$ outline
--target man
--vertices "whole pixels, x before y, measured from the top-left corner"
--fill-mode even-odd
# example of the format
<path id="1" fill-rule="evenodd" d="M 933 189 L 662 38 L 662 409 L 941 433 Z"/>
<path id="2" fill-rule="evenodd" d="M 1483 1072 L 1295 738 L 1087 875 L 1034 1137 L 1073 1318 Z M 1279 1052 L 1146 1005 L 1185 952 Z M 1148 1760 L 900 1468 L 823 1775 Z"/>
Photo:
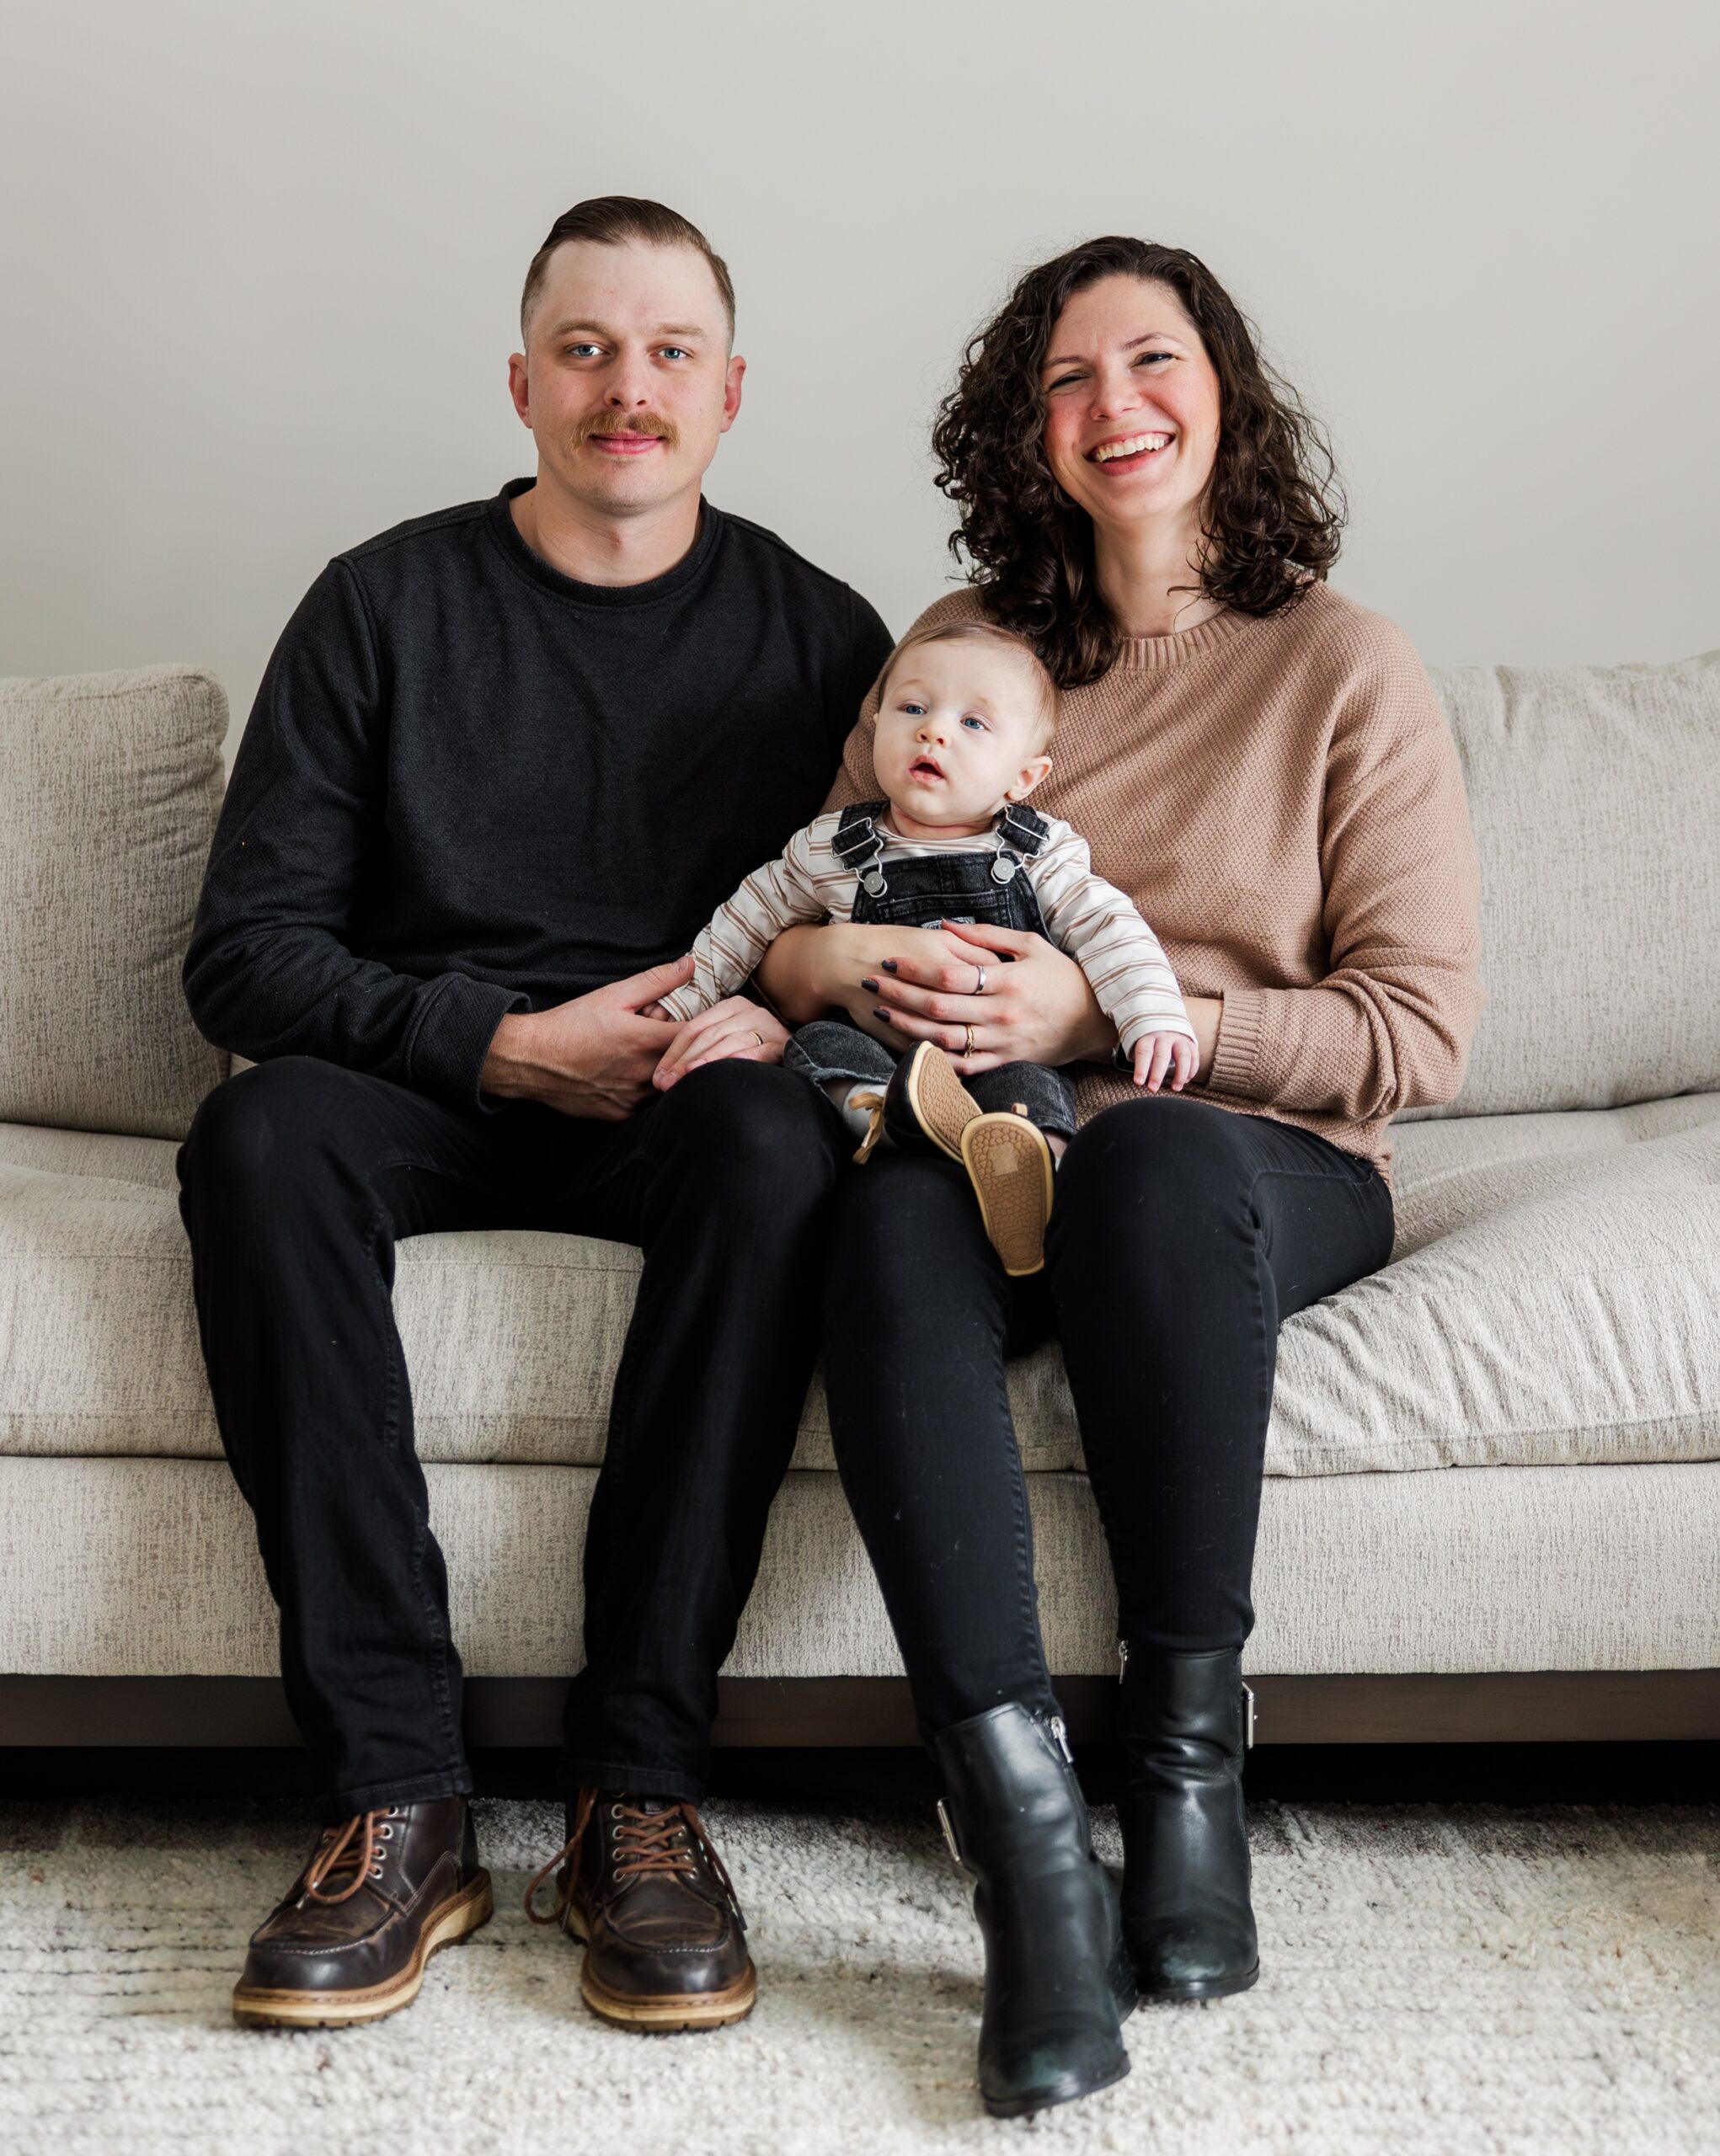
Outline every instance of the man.
<path id="1" fill-rule="evenodd" d="M 460 1679 L 390 1297 L 397 1238 L 440 1229 L 521 1225 L 637 1242 L 646 1254 L 585 1543 L 585 1667 L 569 1689 L 564 1760 L 571 1835 L 560 1880 L 563 1924 L 587 1941 L 582 1992 L 608 2018 L 643 2026 L 708 2026 L 744 2015 L 756 1988 L 734 1892 L 697 1813 L 721 1664 L 750 1588 L 811 1371 L 825 1204 L 845 1142 L 814 1090 L 777 1068 L 784 1031 L 761 1005 L 734 998 L 682 1028 L 655 1007 L 714 906 L 820 807 L 889 637 L 867 603 L 766 532 L 704 503 L 700 483 L 742 399 L 729 272 L 694 226 L 654 202 L 603 197 L 559 218 L 530 267 L 510 388 L 537 448 L 537 473 L 483 501 L 406 523 L 330 563 L 291 621 L 271 659 L 235 763 L 184 974 L 190 1009 L 209 1038 L 255 1061 L 205 1101 L 179 1159 L 200 1333 L 225 1449 L 258 1524 L 289 1699 L 316 1765 L 323 1837 L 291 1891 L 256 1934 L 233 2002 L 246 2022 L 323 2025 L 378 2017 L 415 1997 L 428 1953 L 481 1924 L 491 1905 L 467 1811 Z M 672 1043 L 677 1082 L 654 1091 L 652 1073 Z"/>

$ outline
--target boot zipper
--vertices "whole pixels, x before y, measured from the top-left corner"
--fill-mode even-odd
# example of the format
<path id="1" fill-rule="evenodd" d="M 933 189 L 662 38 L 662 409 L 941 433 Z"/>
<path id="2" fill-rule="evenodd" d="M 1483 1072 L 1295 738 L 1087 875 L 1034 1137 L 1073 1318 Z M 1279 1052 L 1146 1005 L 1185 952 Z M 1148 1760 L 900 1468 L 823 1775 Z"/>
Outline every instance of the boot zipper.
<path id="1" fill-rule="evenodd" d="M 1242 1686 L 1245 1707 L 1244 1750 L 1252 1748 L 1255 1742 L 1256 1704 L 1253 1690 L 1245 1682 Z"/>
<path id="2" fill-rule="evenodd" d="M 1122 1682 L 1126 1675 L 1126 1669 L 1129 1658 L 1129 1645 L 1126 1639 L 1119 1636 L 1117 1644 L 1119 1683 Z"/>
<path id="3" fill-rule="evenodd" d="M 964 1868 L 949 1814 L 944 1801 L 938 1800 L 936 1808 L 944 1839 L 951 1857 L 959 1868 Z"/>
<path id="4" fill-rule="evenodd" d="M 1060 1716 L 1054 1716 L 1050 1720 L 1050 1727 L 1055 1741 L 1066 1763 L 1073 1765 L 1072 1752 L 1068 1740 L 1066 1726 Z"/>

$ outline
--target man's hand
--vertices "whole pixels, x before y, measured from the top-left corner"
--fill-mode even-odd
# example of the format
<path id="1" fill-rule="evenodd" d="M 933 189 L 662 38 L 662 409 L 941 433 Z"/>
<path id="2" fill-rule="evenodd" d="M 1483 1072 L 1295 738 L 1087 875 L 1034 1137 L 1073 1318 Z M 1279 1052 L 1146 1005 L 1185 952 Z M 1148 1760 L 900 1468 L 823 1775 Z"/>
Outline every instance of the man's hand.
<path id="1" fill-rule="evenodd" d="M 540 1012 L 510 1014 L 503 1019 L 492 1042 L 479 1081 L 482 1091 L 500 1097 L 534 1099 L 569 1116 L 612 1122 L 623 1121 L 649 1097 L 656 1065 L 681 1029 L 673 1019 L 643 1015 L 658 998 L 692 979 L 694 963 L 690 954 Z"/>
<path id="2" fill-rule="evenodd" d="M 779 1063 L 789 1033 L 772 1012 L 745 997 L 734 996 L 719 1002 L 681 1025 L 658 1065 L 651 1083 L 660 1091 L 665 1091 L 693 1070 L 714 1061 L 739 1059 L 772 1064 Z"/>

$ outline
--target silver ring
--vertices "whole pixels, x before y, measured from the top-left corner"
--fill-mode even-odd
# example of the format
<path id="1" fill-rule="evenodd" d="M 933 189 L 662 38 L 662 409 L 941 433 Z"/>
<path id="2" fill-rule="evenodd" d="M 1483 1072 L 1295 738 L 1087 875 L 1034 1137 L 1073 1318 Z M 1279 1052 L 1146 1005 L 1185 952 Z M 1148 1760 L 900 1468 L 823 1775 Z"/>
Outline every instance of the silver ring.
<path id="1" fill-rule="evenodd" d="M 986 969 L 983 964 L 976 964 L 976 972 L 978 975 L 978 982 L 975 992 L 975 995 L 982 995 L 986 991 Z"/>

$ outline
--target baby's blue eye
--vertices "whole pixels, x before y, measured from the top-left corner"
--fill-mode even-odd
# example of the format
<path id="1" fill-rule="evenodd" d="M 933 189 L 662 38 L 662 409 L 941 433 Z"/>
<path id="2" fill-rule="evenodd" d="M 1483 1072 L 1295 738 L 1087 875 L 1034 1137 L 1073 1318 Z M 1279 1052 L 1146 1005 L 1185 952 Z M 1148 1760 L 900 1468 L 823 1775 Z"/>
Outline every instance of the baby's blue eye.
<path id="1" fill-rule="evenodd" d="M 959 723 L 964 728 L 973 728 L 982 731 L 988 730 L 983 720 L 973 715 L 965 715 Z"/>
<path id="2" fill-rule="evenodd" d="M 926 707 L 922 704 L 910 701 L 903 703 L 900 708 L 905 715 L 915 716 L 925 715 Z"/>

